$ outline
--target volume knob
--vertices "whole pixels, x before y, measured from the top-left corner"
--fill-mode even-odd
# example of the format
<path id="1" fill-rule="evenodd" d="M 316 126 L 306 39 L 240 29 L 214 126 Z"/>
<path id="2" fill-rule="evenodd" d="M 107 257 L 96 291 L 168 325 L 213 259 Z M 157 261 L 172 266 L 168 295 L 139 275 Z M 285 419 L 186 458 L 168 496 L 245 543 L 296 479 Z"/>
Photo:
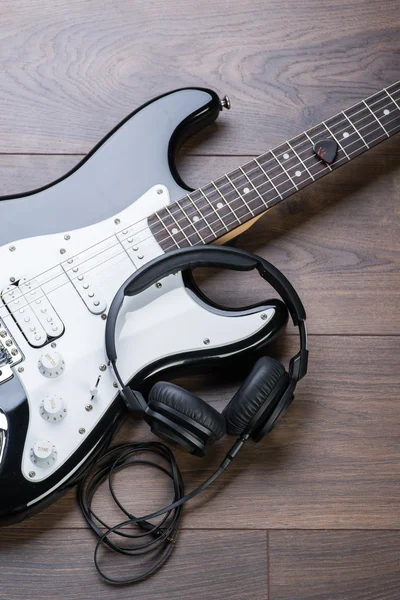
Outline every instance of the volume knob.
<path id="1" fill-rule="evenodd" d="M 52 466 L 55 462 L 57 458 L 57 451 L 55 446 L 51 442 L 47 441 L 38 441 L 33 444 L 30 453 L 30 457 L 32 462 L 36 465 L 40 467 L 45 468 Z"/>
<path id="2" fill-rule="evenodd" d="M 40 356 L 38 363 L 38 368 L 42 375 L 49 378 L 55 378 L 60 376 L 64 371 L 65 367 L 65 363 L 63 357 L 58 353 L 53 350 L 49 350 Z"/>
<path id="3" fill-rule="evenodd" d="M 57 395 L 53 394 L 48 396 L 41 402 L 40 409 L 40 413 L 43 419 L 50 422 L 54 423 L 62 420 L 66 415 L 67 410 L 64 403 L 63 399 Z"/>

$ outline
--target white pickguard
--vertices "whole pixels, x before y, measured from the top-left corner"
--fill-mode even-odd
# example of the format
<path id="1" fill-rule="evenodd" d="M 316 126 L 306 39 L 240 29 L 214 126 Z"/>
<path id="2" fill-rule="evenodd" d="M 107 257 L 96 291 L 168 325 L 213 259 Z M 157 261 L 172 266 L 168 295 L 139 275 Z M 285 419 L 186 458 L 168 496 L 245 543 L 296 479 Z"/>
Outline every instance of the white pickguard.
<path id="1" fill-rule="evenodd" d="M 60 265 L 78 265 L 78 270 L 70 276 L 77 277 L 82 273 L 95 287 L 107 304 L 107 311 L 117 290 L 133 271 L 162 252 L 147 226 L 147 216 L 169 203 L 168 190 L 161 184 L 152 188 L 131 206 L 112 218 L 79 230 L 16 241 L 12 252 L 9 246 L 0 247 L 0 263 L 2 267 L 0 277 L 0 289 L 10 286 L 10 278 L 39 278 L 40 283 L 50 280 L 42 287 L 65 327 L 65 332 L 56 342 L 56 350 L 65 359 L 65 372 L 57 379 L 47 379 L 38 370 L 38 358 L 50 347 L 36 348 L 30 346 L 4 305 L 0 304 L 0 315 L 24 355 L 24 361 L 12 369 L 14 377 L 18 377 L 24 387 L 29 404 L 29 425 L 22 462 L 22 474 L 30 481 L 40 481 L 52 474 L 70 457 L 101 418 L 118 394 L 112 369 L 101 370 L 106 363 L 104 344 L 105 322 L 101 315 L 91 313 Z M 118 367 L 126 383 L 145 366 L 163 357 L 204 348 L 206 339 L 208 348 L 217 348 L 251 336 L 262 328 L 274 315 L 273 308 L 268 311 L 267 318 L 260 319 L 261 311 L 239 316 L 223 316 L 207 310 L 192 298 L 185 288 L 180 274 L 163 279 L 161 287 L 154 285 L 138 296 L 126 299 L 119 317 L 117 329 Z M 54 465 L 45 468 L 32 464 L 29 451 L 37 440 L 48 440 L 57 447 L 57 458 Z M 51 393 L 63 398 L 68 410 L 64 419 L 55 423 L 45 421 L 40 414 L 40 402 Z M 91 401 L 91 393 L 101 375 L 97 395 Z M 86 411 L 87 404 L 94 406 L 92 410 Z"/>

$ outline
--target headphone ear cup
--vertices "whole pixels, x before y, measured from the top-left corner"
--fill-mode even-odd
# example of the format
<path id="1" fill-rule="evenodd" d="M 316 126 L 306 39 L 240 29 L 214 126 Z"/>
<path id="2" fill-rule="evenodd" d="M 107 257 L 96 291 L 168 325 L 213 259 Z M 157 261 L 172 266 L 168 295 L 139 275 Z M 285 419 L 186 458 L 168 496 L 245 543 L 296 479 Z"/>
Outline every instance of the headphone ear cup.
<path id="1" fill-rule="evenodd" d="M 290 378 L 283 365 L 278 360 L 268 357 L 260 357 L 238 391 L 222 412 L 225 418 L 227 433 L 233 436 L 239 436 L 251 427 L 249 433 L 251 438 L 255 432 L 260 430 L 269 418 L 282 397 L 289 386 Z"/>
<path id="2" fill-rule="evenodd" d="M 148 398 L 148 406 L 145 412 L 144 418 L 150 425 L 153 432 L 163 439 L 172 442 L 178 443 L 191 453 L 204 457 L 206 444 L 212 443 L 222 438 L 226 431 L 225 419 L 217 410 L 197 396 L 174 384 L 167 382 L 158 382 L 151 389 Z"/>

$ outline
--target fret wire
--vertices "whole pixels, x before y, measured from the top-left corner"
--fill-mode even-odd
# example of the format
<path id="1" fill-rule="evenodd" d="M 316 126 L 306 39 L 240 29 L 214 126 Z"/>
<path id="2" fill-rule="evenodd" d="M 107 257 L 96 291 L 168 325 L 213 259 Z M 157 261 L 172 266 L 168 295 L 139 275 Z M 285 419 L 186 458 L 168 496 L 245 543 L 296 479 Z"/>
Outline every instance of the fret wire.
<path id="1" fill-rule="evenodd" d="M 287 144 L 291 149 L 298 159 L 302 164 L 307 171 L 310 177 L 315 181 L 315 179 L 314 177 L 306 165 L 300 157 L 294 148 L 291 144 L 290 141 L 286 141 Z"/>
<path id="2" fill-rule="evenodd" d="M 266 195 L 270 193 L 279 193 L 277 186 L 274 185 L 271 179 L 267 175 L 263 169 L 262 169 L 261 165 L 257 166 L 257 162 L 255 158 L 252 161 L 246 164 L 256 164 L 256 167 L 250 170 L 250 173 L 254 173 L 253 178 L 255 182 L 261 178 L 261 183 L 256 185 L 251 181 L 243 168 L 243 170 L 246 176 L 250 182 L 254 189 L 261 198 L 262 202 L 265 204 L 266 208 L 269 208 L 269 200 L 265 201 L 261 195 L 259 191 L 263 187 L 268 185 L 271 189 L 267 189 L 262 193 Z"/>
<path id="3" fill-rule="evenodd" d="M 367 108 L 374 118 L 382 128 L 388 137 L 390 137 L 387 131 L 383 125 L 381 123 L 374 113 L 370 108 L 365 101 L 364 99 L 362 102 Z"/>
<path id="4" fill-rule="evenodd" d="M 216 210 L 221 211 L 221 215 L 222 221 L 227 220 L 228 229 L 235 223 L 236 225 L 237 217 L 232 208 L 229 200 L 222 197 L 224 201 L 216 203 Z M 214 201 L 213 197 L 214 193 L 216 196 L 216 200 L 221 200 L 221 194 L 217 191 L 212 183 L 208 183 L 207 186 L 208 190 L 207 193 Z M 233 222 L 230 220 L 233 219 Z"/>
<path id="5" fill-rule="evenodd" d="M 385 87 L 384 90 L 389 97 L 393 102 L 399 110 L 400 112 L 400 106 L 390 93 L 388 91 Z"/>
<path id="6" fill-rule="evenodd" d="M 229 182 L 235 190 L 238 195 L 241 199 L 253 217 L 254 215 L 254 213 L 250 208 L 248 204 L 238 189 L 234 184 L 230 178 L 226 173 L 224 176 Z"/>
<path id="7" fill-rule="evenodd" d="M 183 235 L 186 239 L 190 246 L 192 244 L 182 228 L 177 221 L 172 213 L 169 209 L 168 206 L 164 206 L 165 209 L 169 214 L 177 226 L 179 231 L 181 231 Z"/>
<path id="8" fill-rule="evenodd" d="M 308 170 L 313 181 L 316 181 L 319 177 L 319 169 L 321 164 L 323 164 L 320 158 L 315 153 L 308 137 L 307 137 L 304 132 L 287 142 L 288 147 L 293 149 L 293 151 L 298 157 L 300 161 L 304 164 L 306 177 L 308 177 L 306 170 Z M 301 181 L 307 186 L 307 180 Z"/>
<path id="9" fill-rule="evenodd" d="M 214 187 L 224 202 L 226 204 L 227 204 L 234 215 L 239 224 L 242 224 L 241 221 L 237 215 L 235 210 L 233 208 L 229 202 L 225 197 L 220 191 L 214 182 L 215 181 L 211 181 L 211 183 Z"/>
<path id="10" fill-rule="evenodd" d="M 307 131 L 304 131 L 304 133 L 310 142 L 312 146 L 313 149 L 314 147 L 314 143 L 308 134 Z M 331 166 L 327 163 L 325 163 L 326 167 L 331 171 L 333 170 Z"/>
<path id="11" fill-rule="evenodd" d="M 259 162 L 257 158 L 255 158 L 254 161 L 258 166 L 264 174 L 270 183 L 271 183 L 275 190 L 278 194 L 281 199 L 282 200 L 283 200 L 283 196 L 282 195 L 279 191 L 277 187 L 275 185 L 272 180 L 267 173 L 263 168 Z"/>
<path id="12" fill-rule="evenodd" d="M 384 136 L 386 140 L 386 134 L 380 125 L 376 123 L 374 118 L 371 122 L 371 117 L 370 113 L 366 109 L 366 107 L 363 107 L 364 116 L 357 120 L 356 124 L 361 125 L 358 131 L 363 131 L 363 137 L 368 141 L 370 148 L 378 142 L 379 138 Z M 354 116 L 350 115 L 350 119 Z M 378 132 L 377 136 L 374 132 Z"/>
<path id="13" fill-rule="evenodd" d="M 193 205 L 195 209 L 195 212 L 197 212 L 201 215 L 200 211 L 198 209 L 188 194 L 186 196 Z M 199 230 L 193 225 L 194 228 L 203 243 L 206 243 L 205 239 L 202 236 L 199 232 Z M 204 220 L 211 232 L 212 231 L 205 218 Z"/>
<path id="14" fill-rule="evenodd" d="M 200 240 L 204 242 L 204 241 L 198 233 L 195 227 L 192 223 L 191 220 L 183 207 L 180 203 L 180 201 L 176 201 L 175 203 L 176 203 L 185 216 L 189 224 L 188 227 L 191 226 L 195 234 L 197 234 Z M 189 234 L 189 236 L 190 238 L 190 235 L 194 235 L 193 234 Z"/>
<path id="15" fill-rule="evenodd" d="M 201 188 L 198 188 L 198 189 L 208 203 L 219 219 L 224 227 L 225 227 L 226 231 L 229 231 L 228 227 L 226 225 L 223 221 L 221 217 L 215 209 L 211 202 L 210 202 L 208 198 Z"/>
<path id="16" fill-rule="evenodd" d="M 211 234 L 217 237 L 213 229 L 208 221 L 206 217 L 196 205 L 194 201 L 190 196 L 189 193 L 187 196 L 190 200 L 198 213 L 200 214 L 200 218 L 203 219 L 206 224 L 206 225 L 210 230 Z"/>
<path id="17" fill-rule="evenodd" d="M 239 168 L 254 190 L 256 192 L 266 208 L 270 208 L 268 206 L 268 201 L 266 202 L 259 192 L 257 188 L 258 187 L 255 187 L 253 183 L 250 179 L 245 172 L 242 167 L 239 167 Z"/>
<path id="18" fill-rule="evenodd" d="M 346 157 L 350 160 L 350 158 L 346 151 L 343 147 L 339 140 L 337 139 L 336 138 L 330 129 L 326 124 L 325 121 L 322 121 L 322 124 L 328 131 L 332 136 L 335 141 L 336 141 L 338 145 L 344 153 Z"/>
<path id="19" fill-rule="evenodd" d="M 347 116 L 343 110 L 341 114 L 343 114 L 351 126 L 356 132 L 359 136 L 367 148 L 368 149 L 370 149 L 370 147 L 355 125 L 353 124 Z"/>
<path id="20" fill-rule="evenodd" d="M 179 247 L 179 245 L 175 239 L 172 235 L 168 228 L 163 221 L 157 211 L 156 213 L 154 213 L 159 220 L 162 225 L 169 235 L 170 237 L 177 247 L 178 249 Z"/>
<path id="21" fill-rule="evenodd" d="M 293 185 L 296 189 L 296 190 L 300 189 L 298 187 L 288 172 L 283 166 L 272 150 L 269 150 L 270 154 L 272 155 L 283 171 L 288 177 Z"/>

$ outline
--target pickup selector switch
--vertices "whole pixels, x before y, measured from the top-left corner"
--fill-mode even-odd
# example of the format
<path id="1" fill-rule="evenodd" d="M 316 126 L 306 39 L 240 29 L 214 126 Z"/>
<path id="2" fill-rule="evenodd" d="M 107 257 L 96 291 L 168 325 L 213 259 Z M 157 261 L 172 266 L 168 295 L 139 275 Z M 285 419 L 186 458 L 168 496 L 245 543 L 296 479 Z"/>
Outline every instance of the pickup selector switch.
<path id="1" fill-rule="evenodd" d="M 51 378 L 56 378 L 63 374 L 65 368 L 65 364 L 64 360 L 61 355 L 53 350 L 49 350 L 40 356 L 38 363 L 38 367 L 41 374 L 46 377 Z"/>
<path id="2" fill-rule="evenodd" d="M 36 465 L 43 468 L 47 468 L 53 465 L 57 458 L 57 451 L 55 446 L 51 442 L 42 440 L 34 443 L 31 449 L 30 454 L 31 461 Z"/>
<path id="3" fill-rule="evenodd" d="M 40 413 L 43 419 L 49 422 L 54 423 L 61 421 L 66 415 L 67 411 L 64 402 L 62 398 L 54 394 L 48 396 L 41 402 L 40 409 Z"/>

